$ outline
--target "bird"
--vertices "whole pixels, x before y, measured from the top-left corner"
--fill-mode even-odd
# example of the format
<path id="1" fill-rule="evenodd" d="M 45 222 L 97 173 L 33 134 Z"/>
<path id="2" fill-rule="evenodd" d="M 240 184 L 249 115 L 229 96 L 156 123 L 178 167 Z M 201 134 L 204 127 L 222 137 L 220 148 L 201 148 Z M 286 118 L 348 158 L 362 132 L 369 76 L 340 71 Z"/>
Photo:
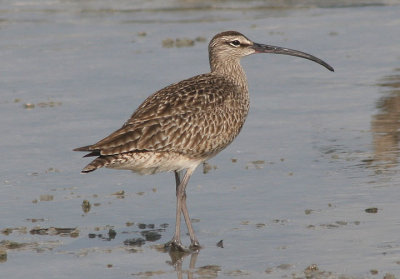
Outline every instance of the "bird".
<path id="1" fill-rule="evenodd" d="M 335 71 L 329 64 L 318 58 L 307 53 L 292 49 L 253 42 L 244 35 L 236 31 L 225 31 L 215 35 L 208 45 L 210 72 L 192 77 L 172 84 L 150 95 L 134 112 L 121 128 L 94 144 L 77 148 L 73 150 L 89 152 L 85 157 L 97 157 L 82 169 L 82 173 L 88 173 L 102 167 L 114 169 L 123 169 L 146 175 L 162 172 L 174 172 L 176 188 L 176 216 L 175 231 L 171 240 L 164 245 L 169 249 L 185 252 L 198 251 L 201 247 L 193 229 L 186 204 L 186 187 L 191 176 L 198 166 L 216 155 L 228 146 L 240 132 L 248 114 L 249 108 L 249 93 L 246 75 L 240 63 L 241 58 L 252 54 L 267 53 L 295 56 L 307 59 L 317 63 L 331 71 Z M 186 247 L 182 243 L 180 234 L 181 220 L 181 213 L 184 218 L 190 238 L 190 246 Z"/>

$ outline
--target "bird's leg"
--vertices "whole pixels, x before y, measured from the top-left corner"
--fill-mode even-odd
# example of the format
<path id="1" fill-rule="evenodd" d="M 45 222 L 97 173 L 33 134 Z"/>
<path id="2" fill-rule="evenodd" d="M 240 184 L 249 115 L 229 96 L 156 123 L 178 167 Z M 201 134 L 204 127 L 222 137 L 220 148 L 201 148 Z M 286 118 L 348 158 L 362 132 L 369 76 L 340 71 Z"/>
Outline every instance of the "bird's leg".
<path id="1" fill-rule="evenodd" d="M 194 170 L 195 169 L 188 169 L 185 174 L 182 181 L 177 185 L 176 190 L 177 203 L 176 208 L 176 221 L 175 232 L 173 237 L 171 241 L 166 244 L 166 246 L 170 246 L 174 248 L 175 249 L 186 252 L 187 250 L 182 244 L 180 238 L 180 223 L 181 219 L 182 203 L 182 198 L 184 194 L 185 190 L 186 187 L 190 177 Z"/>
<path id="2" fill-rule="evenodd" d="M 188 230 L 191 242 L 190 249 L 192 250 L 196 250 L 200 248 L 200 245 L 195 234 L 189 215 L 186 203 L 186 190 L 184 190 L 181 202 L 182 211 Z M 180 184 L 180 178 L 183 172 L 184 171 L 178 171 L 180 172 L 175 171 L 176 186 L 177 188 Z"/>

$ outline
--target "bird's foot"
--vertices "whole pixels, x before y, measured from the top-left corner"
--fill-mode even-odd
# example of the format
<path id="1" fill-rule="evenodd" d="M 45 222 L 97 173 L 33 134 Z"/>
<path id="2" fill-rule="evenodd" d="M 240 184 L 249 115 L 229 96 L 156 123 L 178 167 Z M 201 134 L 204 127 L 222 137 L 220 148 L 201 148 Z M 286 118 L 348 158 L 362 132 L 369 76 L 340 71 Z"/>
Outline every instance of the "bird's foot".
<path id="1" fill-rule="evenodd" d="M 192 243 L 188 248 L 181 243 L 180 241 L 173 239 L 172 240 L 168 242 L 163 246 L 166 248 L 170 249 L 171 251 L 175 251 L 179 252 L 188 253 L 198 252 L 200 249 L 201 248 L 199 243 L 197 241 Z"/>
<path id="2" fill-rule="evenodd" d="M 189 249 L 193 252 L 198 252 L 201 248 L 201 247 L 198 241 L 194 241 L 194 243 L 193 241 L 189 247 Z"/>
<path id="3" fill-rule="evenodd" d="M 164 247 L 169 249 L 173 251 L 181 252 L 186 253 L 190 253 L 190 249 L 189 249 L 186 247 L 179 241 L 175 239 L 170 240 L 172 241 L 167 242 L 164 246 Z"/>

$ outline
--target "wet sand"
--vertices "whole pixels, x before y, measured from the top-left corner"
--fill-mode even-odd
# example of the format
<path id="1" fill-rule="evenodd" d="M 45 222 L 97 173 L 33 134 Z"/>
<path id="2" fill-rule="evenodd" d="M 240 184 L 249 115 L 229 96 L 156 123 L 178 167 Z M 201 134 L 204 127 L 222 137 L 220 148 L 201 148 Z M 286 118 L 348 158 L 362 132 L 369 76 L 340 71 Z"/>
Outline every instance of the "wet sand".
<path id="1" fill-rule="evenodd" d="M 295 5 L 279 1 L 156 1 L 132 3 L 128 1 L 3 1 L 0 5 L 1 62 L 0 117 L 2 156 L 0 163 L 0 268 L 3 278 L 186 278 L 400 278 L 399 166 L 400 72 L 400 5 L 395 1 L 338 1 L 333 2 L 305 1 Z M 80 171 L 89 161 L 71 149 L 95 142 L 121 126 L 139 104 L 151 93 L 173 82 L 208 71 L 207 44 L 213 35 L 224 30 L 238 30 L 256 42 L 283 46 L 308 52 L 325 60 L 335 68 L 334 74 L 314 63 L 294 57 L 266 55 L 250 56 L 241 60 L 248 78 L 251 97 L 250 114 L 241 133 L 234 143 L 194 174 L 188 187 L 188 207 L 202 247 L 199 253 L 185 256 L 165 251 L 159 248 L 172 237 L 175 219 L 175 182 L 171 173 L 143 177 L 129 172 L 103 169 L 83 176 Z M 183 240 L 187 245 L 188 237 L 183 233 Z"/>

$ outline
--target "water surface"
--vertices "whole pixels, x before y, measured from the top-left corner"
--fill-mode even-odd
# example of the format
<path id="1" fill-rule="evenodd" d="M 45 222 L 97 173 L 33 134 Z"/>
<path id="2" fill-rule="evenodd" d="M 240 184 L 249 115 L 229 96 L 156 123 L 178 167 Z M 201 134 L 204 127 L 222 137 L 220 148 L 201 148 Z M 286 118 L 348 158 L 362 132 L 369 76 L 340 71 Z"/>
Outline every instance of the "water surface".
<path id="1" fill-rule="evenodd" d="M 2 157 L 0 164 L 0 245 L 1 273 L 8 278 L 120 278 L 173 278 L 177 277 L 214 278 L 280 278 L 289 276 L 323 278 L 382 278 L 388 273 L 400 277 L 399 162 L 400 6 L 397 1 L 305 1 L 296 4 L 286 1 L 4 1 L 0 5 L 0 52 L 1 58 L 0 117 Z M 238 30 L 257 42 L 284 46 L 315 54 L 335 67 L 335 74 L 314 63 L 294 57 L 265 55 L 247 57 L 242 61 L 248 77 L 251 96 L 251 111 L 242 132 L 233 144 L 208 163 L 207 172 L 199 167 L 188 185 L 188 204 L 194 226 L 203 248 L 200 253 L 182 257 L 157 249 L 173 236 L 175 200 L 173 175 L 169 173 L 150 176 L 138 176 L 127 171 L 101 170 L 84 176 L 79 173 L 88 160 L 71 151 L 74 147 L 92 143 L 118 128 L 149 94 L 173 82 L 208 71 L 207 43 L 216 33 L 225 30 Z M 194 45 L 186 47 L 165 47 L 164 39 L 193 39 Z M 223 239 L 223 248 L 216 246 Z"/>

